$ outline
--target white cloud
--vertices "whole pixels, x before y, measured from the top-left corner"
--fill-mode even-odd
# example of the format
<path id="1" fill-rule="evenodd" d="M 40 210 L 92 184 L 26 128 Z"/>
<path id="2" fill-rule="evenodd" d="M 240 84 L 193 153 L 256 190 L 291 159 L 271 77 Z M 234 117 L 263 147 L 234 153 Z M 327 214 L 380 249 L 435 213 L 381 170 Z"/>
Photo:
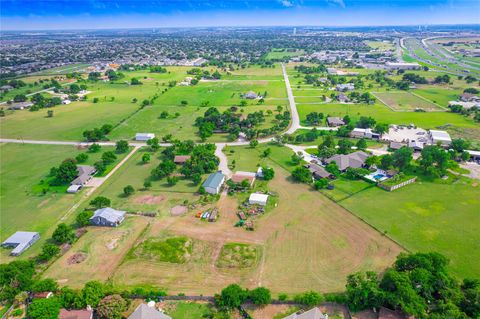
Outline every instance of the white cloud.
<path id="1" fill-rule="evenodd" d="M 343 8 L 345 8 L 346 7 L 344 1 L 345 0 L 327 0 L 328 4 L 329 3 L 335 4 Z"/>
<path id="2" fill-rule="evenodd" d="M 279 2 L 285 7 L 292 7 L 293 5 L 293 3 L 289 0 L 280 0 Z"/>

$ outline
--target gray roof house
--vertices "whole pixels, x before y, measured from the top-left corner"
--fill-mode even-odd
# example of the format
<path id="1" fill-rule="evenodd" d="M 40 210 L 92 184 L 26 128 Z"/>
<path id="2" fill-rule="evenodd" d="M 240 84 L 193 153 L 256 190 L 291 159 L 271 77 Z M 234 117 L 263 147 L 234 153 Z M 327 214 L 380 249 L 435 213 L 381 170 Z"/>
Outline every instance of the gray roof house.
<path id="1" fill-rule="evenodd" d="M 125 217 L 125 211 L 120 211 L 109 207 L 105 207 L 95 211 L 93 216 L 90 218 L 90 222 L 94 225 L 99 226 L 104 226 L 115 227 L 119 225 L 123 221 Z"/>
<path id="2" fill-rule="evenodd" d="M 18 256 L 27 249 L 40 238 L 39 232 L 30 232 L 18 231 L 4 241 L 1 245 L 3 247 L 14 247 L 10 254 L 13 256 Z"/>
<path id="3" fill-rule="evenodd" d="M 336 162 L 337 165 L 340 171 L 344 171 L 348 168 L 360 168 L 364 166 L 366 160 L 369 156 L 368 154 L 362 151 L 358 151 L 346 155 L 342 154 L 336 155 L 332 157 L 325 160 L 326 163 L 329 163 L 333 161 Z"/>
<path id="4" fill-rule="evenodd" d="M 336 117 L 328 117 L 327 120 L 328 126 L 333 127 L 335 127 L 345 125 L 345 123 L 342 118 Z"/>
<path id="5" fill-rule="evenodd" d="M 78 165 L 77 167 L 78 175 L 71 183 L 71 185 L 80 185 L 82 186 L 86 184 L 92 177 L 95 173 L 96 171 L 94 167 L 90 166 L 82 165 Z"/>
<path id="6" fill-rule="evenodd" d="M 207 193 L 214 194 L 218 194 L 220 191 L 221 186 L 222 186 L 225 181 L 225 175 L 222 174 L 220 170 L 208 176 L 206 180 L 202 185 Z"/>
<path id="7" fill-rule="evenodd" d="M 295 313 L 283 318 L 284 319 L 328 319 L 328 315 L 327 314 L 323 314 L 318 307 L 316 307 L 302 313 Z"/>
<path id="8" fill-rule="evenodd" d="M 13 110 L 21 110 L 26 109 L 34 105 L 33 103 L 29 101 L 24 101 L 26 102 L 19 102 L 12 104 L 9 107 L 8 105 L 8 109 Z"/>
<path id="9" fill-rule="evenodd" d="M 172 319 L 171 317 L 157 310 L 152 307 L 147 306 L 146 304 L 142 303 L 136 309 L 128 318 L 129 319 Z"/>
<path id="10" fill-rule="evenodd" d="M 244 96 L 247 99 L 256 99 L 258 97 L 256 93 L 252 91 L 247 92 Z"/>
<path id="11" fill-rule="evenodd" d="M 315 179 L 326 178 L 332 178 L 332 174 L 325 170 L 325 168 L 317 164 L 313 163 L 308 163 L 310 164 L 306 164 L 305 166 L 312 174 Z"/>

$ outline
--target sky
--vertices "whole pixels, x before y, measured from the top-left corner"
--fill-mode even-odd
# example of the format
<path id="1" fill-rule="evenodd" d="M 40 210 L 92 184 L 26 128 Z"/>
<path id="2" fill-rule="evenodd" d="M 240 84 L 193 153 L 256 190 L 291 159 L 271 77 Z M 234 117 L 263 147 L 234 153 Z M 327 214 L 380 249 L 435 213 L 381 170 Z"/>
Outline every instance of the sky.
<path id="1" fill-rule="evenodd" d="M 480 24 L 480 0 L 232 0 L 228 1 L 208 0 L 0 0 L 0 30 L 46 30 L 135 28 L 184 27 L 228 26 L 371 26 L 449 24 Z"/>

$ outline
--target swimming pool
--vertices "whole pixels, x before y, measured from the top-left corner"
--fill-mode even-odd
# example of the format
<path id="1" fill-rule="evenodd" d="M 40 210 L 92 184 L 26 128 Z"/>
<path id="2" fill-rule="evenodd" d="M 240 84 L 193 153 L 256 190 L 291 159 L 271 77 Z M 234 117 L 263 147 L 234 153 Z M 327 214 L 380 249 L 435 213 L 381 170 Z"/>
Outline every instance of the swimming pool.
<path id="1" fill-rule="evenodd" d="M 383 178 L 387 176 L 383 174 L 377 174 L 372 177 L 377 180 L 381 180 Z"/>

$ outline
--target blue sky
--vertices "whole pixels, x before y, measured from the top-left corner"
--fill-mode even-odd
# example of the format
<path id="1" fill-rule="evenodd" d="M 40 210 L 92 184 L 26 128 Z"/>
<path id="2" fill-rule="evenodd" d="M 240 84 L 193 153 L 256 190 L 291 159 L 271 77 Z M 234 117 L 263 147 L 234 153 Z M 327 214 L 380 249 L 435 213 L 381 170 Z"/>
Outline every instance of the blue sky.
<path id="1" fill-rule="evenodd" d="M 153 1 L 139 0 L 0 0 L 1 23 L 0 27 L 4 30 L 64 29 L 121 28 L 211 26 L 251 26 L 296 25 L 337 26 L 444 24 L 459 24 L 480 23 L 480 0 L 252 0 L 217 1 L 213 0 L 157 0 Z"/>

